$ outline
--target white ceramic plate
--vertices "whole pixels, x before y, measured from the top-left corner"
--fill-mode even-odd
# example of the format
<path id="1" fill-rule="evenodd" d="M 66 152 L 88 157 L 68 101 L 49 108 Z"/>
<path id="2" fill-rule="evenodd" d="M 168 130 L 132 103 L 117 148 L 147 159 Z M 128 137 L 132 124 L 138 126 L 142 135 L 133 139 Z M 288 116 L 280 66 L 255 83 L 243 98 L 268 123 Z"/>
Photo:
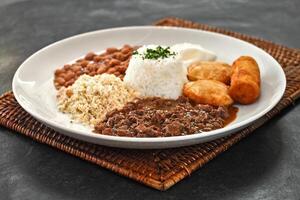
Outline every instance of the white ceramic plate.
<path id="1" fill-rule="evenodd" d="M 181 28 L 142 26 L 137 27 L 127 27 L 102 30 L 86 33 L 65 39 L 50 45 L 40 50 L 28 58 L 18 69 L 15 74 L 13 81 L 13 91 L 16 98 L 19 103 L 24 109 L 41 122 L 66 135 L 82 140 L 98 144 L 116 147 L 129 148 L 163 148 L 176 147 L 190 145 L 208 141 L 231 134 L 251 124 L 251 123 L 265 114 L 276 105 L 283 95 L 286 85 L 286 81 L 284 73 L 280 65 L 269 54 L 249 43 L 227 36 L 210 32 Z M 93 133 L 91 129 L 78 124 L 70 123 L 70 118 L 66 115 L 61 113 L 57 110 L 55 97 L 56 91 L 53 85 L 54 72 L 58 67 L 71 62 L 83 56 L 89 51 L 100 52 L 104 50 L 108 47 L 120 47 L 126 44 L 136 45 L 153 44 L 170 45 L 185 42 L 199 44 L 217 54 L 219 60 L 231 63 L 237 58 L 242 55 L 249 55 L 255 58 L 259 65 L 261 73 L 261 81 L 262 91 L 261 96 L 257 102 L 253 104 L 245 106 L 239 106 L 238 116 L 236 120 L 224 128 L 204 133 L 182 136 L 155 138 L 140 138 L 122 137 L 102 135 Z"/>

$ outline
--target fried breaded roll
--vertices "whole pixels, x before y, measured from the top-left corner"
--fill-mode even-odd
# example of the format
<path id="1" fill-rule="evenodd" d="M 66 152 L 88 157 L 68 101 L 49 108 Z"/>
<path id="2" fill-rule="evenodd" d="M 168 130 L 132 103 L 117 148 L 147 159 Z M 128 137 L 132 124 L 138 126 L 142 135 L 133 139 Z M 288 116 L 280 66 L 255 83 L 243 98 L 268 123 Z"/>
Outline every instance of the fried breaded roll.
<path id="1" fill-rule="evenodd" d="M 213 105 L 214 106 L 227 106 L 233 104 L 233 99 L 229 96 L 228 91 L 228 86 L 221 82 L 213 80 L 199 80 L 197 81 L 189 82 L 185 84 L 183 90 L 183 94 L 192 100 L 197 103 Z"/>
<path id="2" fill-rule="evenodd" d="M 194 63 L 188 67 L 188 79 L 192 81 L 201 80 L 214 80 L 222 82 L 226 84 L 230 84 L 230 80 L 232 72 L 232 67 L 229 65 L 225 63 L 212 61 L 202 61 Z"/>
<path id="3" fill-rule="evenodd" d="M 257 63 L 252 57 L 246 56 L 242 56 L 233 62 L 233 71 L 231 79 L 231 83 L 229 91 L 230 96 L 237 102 L 243 104 L 250 104 L 256 101 L 260 94 L 260 73 L 259 68 Z"/>

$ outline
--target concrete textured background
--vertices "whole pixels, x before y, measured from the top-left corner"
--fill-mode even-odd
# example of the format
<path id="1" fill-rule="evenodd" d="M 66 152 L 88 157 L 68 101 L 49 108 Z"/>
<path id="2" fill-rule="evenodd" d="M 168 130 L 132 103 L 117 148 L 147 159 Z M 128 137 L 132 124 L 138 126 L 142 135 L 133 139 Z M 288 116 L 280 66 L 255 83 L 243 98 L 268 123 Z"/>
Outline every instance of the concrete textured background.
<path id="1" fill-rule="evenodd" d="M 299 101 L 264 126 L 256 130 L 254 134 L 241 142 L 197 171 L 190 177 L 182 181 L 166 192 L 160 192 L 146 187 L 108 171 L 16 134 L 0 126 L 0 199 L 177 199 L 300 199 L 300 110 Z M 111 27 L 135 25 L 147 25 L 158 19 L 168 16 L 174 16 L 221 27 L 244 33 L 261 37 L 288 46 L 296 48 L 300 48 L 300 0 L 275 1 L 271 0 L 262 1 L 256 0 L 228 0 L 224 1 L 210 0 L 188 0 L 184 1 L 140 0 L 133 1 L 117 0 L 104 1 L 96 0 L 83 1 L 75 0 L 0 0 L 0 93 L 11 89 L 11 80 L 16 69 L 26 58 L 44 46 L 69 36 L 89 31 Z"/>

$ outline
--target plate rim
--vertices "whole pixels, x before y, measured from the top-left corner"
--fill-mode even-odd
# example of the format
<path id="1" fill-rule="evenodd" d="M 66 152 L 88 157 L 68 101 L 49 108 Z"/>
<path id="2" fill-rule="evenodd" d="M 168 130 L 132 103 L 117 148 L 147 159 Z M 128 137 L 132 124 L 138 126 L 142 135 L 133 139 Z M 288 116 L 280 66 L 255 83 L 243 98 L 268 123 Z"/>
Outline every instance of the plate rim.
<path id="1" fill-rule="evenodd" d="M 223 137 L 225 133 L 230 132 L 230 133 L 239 128 L 242 128 L 249 125 L 264 115 L 277 105 L 277 104 L 281 99 L 286 89 L 286 77 L 282 67 L 271 55 L 262 49 L 250 43 L 240 39 L 219 33 L 202 30 L 198 29 L 194 29 L 178 27 L 160 26 L 125 26 L 121 27 L 117 27 L 91 31 L 79 34 L 59 40 L 44 47 L 34 53 L 25 60 L 18 68 L 13 76 L 12 87 L 13 92 L 16 99 L 23 109 L 39 121 L 55 129 L 63 130 L 59 133 L 66 134 L 63 132 L 67 132 L 85 137 L 110 141 L 132 143 L 160 143 L 191 140 L 203 138 L 202 140 L 219 135 Z M 238 123 L 208 132 L 201 132 L 189 135 L 178 136 L 162 137 L 147 137 L 143 138 L 135 137 L 111 136 L 111 135 L 94 134 L 88 135 L 81 132 L 85 131 L 78 130 L 74 131 L 52 121 L 27 108 L 27 106 L 23 104 L 21 99 L 16 91 L 17 78 L 22 68 L 26 65 L 28 61 L 42 52 L 51 47 L 60 44 L 61 46 L 65 42 L 76 39 L 81 37 L 99 33 L 113 31 L 125 30 L 128 29 L 164 29 L 179 30 L 195 32 L 201 32 L 205 34 L 210 34 L 215 35 L 219 37 L 223 37 L 227 38 L 231 40 L 238 40 L 238 41 L 253 47 L 258 51 L 264 54 L 270 58 L 272 62 L 276 63 L 279 68 L 282 79 L 283 84 L 282 89 L 276 99 L 267 107 L 257 114 L 250 117 Z M 201 141 L 197 142 L 201 144 Z M 68 134 L 71 138 L 70 134 Z"/>

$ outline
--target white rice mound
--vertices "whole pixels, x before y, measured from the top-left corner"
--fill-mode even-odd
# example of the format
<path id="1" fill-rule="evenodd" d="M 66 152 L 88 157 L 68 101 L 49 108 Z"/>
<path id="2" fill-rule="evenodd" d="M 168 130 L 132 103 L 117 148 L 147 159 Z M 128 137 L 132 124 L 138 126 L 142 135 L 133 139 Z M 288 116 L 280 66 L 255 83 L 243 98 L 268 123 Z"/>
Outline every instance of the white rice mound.
<path id="1" fill-rule="evenodd" d="M 146 97 L 150 97 L 154 96 L 159 97 L 173 99 L 177 99 L 182 93 L 183 84 L 187 82 L 187 71 L 186 67 L 183 67 L 182 61 L 179 60 L 176 55 L 175 57 L 172 56 L 168 58 L 155 60 L 148 59 L 144 59 L 139 55 L 133 55 L 130 61 L 124 78 L 124 82 L 136 90 L 141 96 Z M 139 50 L 139 52 L 143 52 L 143 49 Z M 144 48 L 150 48 L 149 47 Z"/>
<path id="2" fill-rule="evenodd" d="M 60 111 L 70 114 L 71 118 L 78 122 L 93 126 L 104 119 L 105 115 L 109 112 L 115 109 L 119 109 L 123 107 L 126 103 L 132 100 L 136 97 L 136 93 L 133 89 L 128 86 L 119 78 L 113 75 L 107 74 L 100 75 L 92 76 L 87 75 L 83 75 L 78 78 L 75 83 L 67 88 L 61 88 L 58 92 L 58 107 Z"/>

